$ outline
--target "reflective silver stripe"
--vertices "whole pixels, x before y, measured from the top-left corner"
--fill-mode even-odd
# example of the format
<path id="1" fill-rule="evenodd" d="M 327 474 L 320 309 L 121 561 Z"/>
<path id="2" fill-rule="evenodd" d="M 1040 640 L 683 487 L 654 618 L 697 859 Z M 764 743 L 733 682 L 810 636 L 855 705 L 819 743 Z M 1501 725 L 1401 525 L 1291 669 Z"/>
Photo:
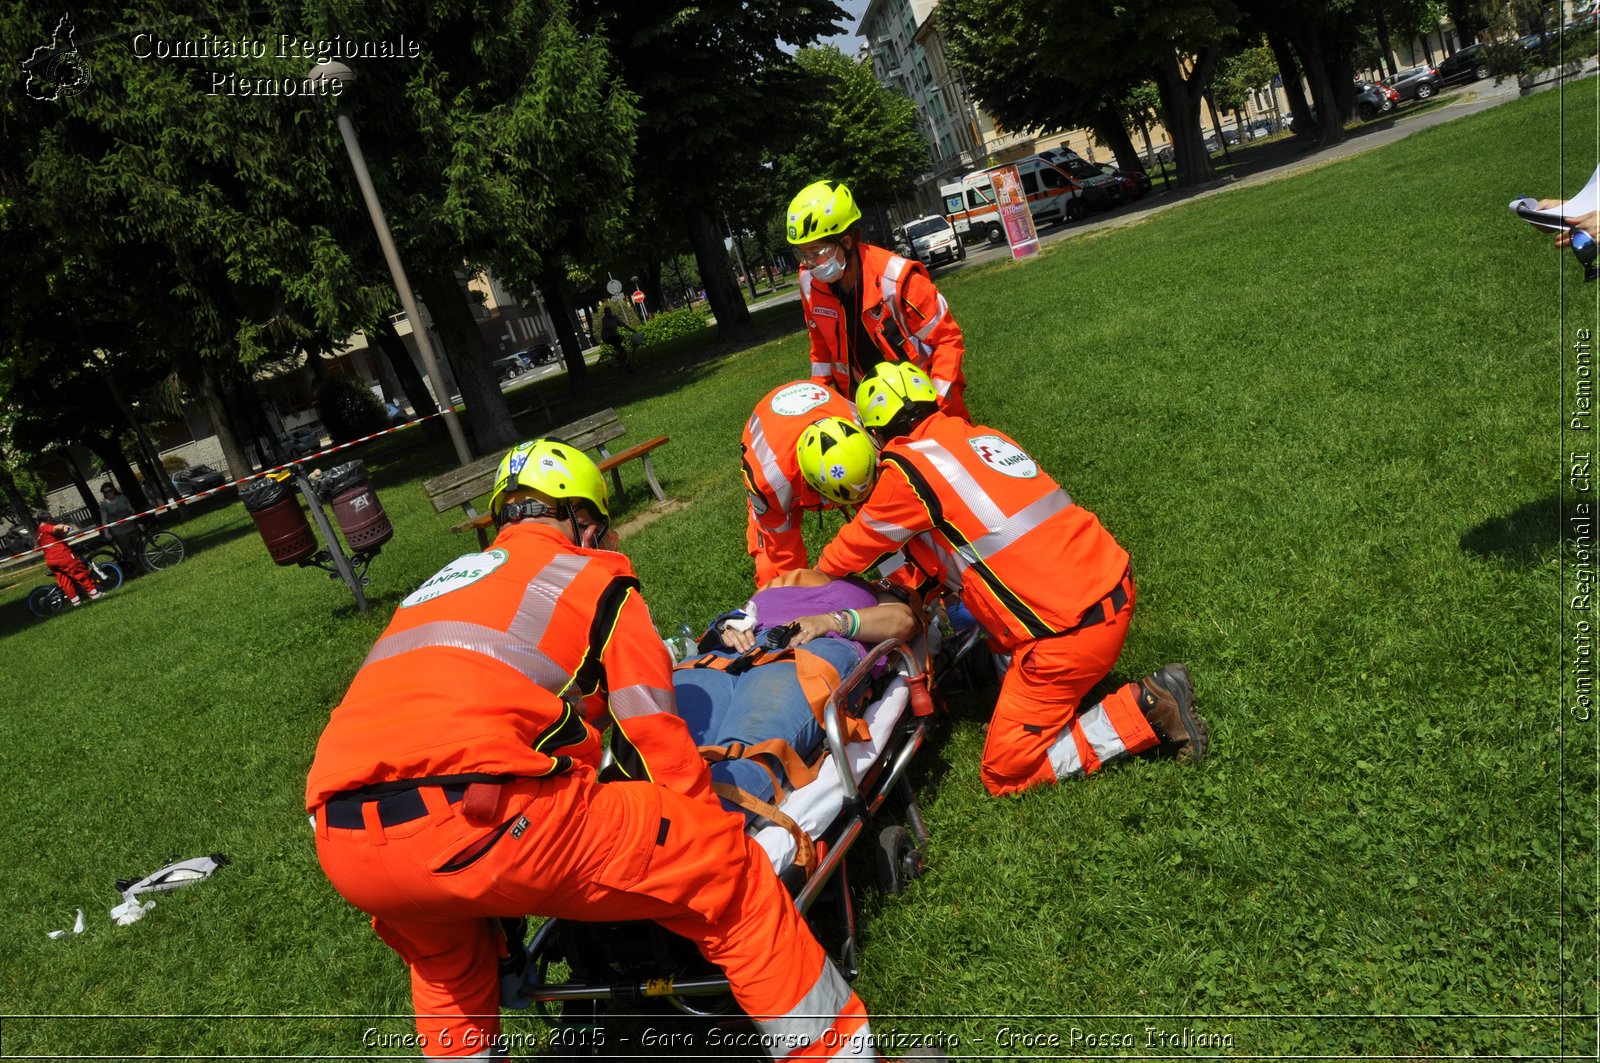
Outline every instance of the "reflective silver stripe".
<path id="1" fill-rule="evenodd" d="M 953 384 L 951 381 L 945 380 L 938 378 L 932 378 L 937 393 L 941 398 L 946 397 Z"/>
<path id="2" fill-rule="evenodd" d="M 937 295 L 937 302 L 938 310 L 934 317 L 921 329 L 914 334 L 914 338 L 921 341 L 926 341 L 931 332 L 942 322 L 946 315 L 947 311 L 946 301 L 942 295 Z"/>
<path id="3" fill-rule="evenodd" d="M 962 588 L 964 574 L 970 566 L 966 559 L 951 551 L 946 549 L 938 537 L 932 532 L 924 532 L 917 537 L 939 560 L 943 573 L 941 581 L 944 586 L 958 593 Z"/>
<path id="4" fill-rule="evenodd" d="M 611 692 L 608 702 L 613 717 L 620 721 L 660 713 L 675 714 L 675 700 L 671 691 L 640 684 L 621 688 Z"/>
<path id="5" fill-rule="evenodd" d="M 1058 780 L 1066 779 L 1083 775 L 1082 762 L 1073 735 L 1073 728 L 1069 725 L 1058 736 L 1047 752 L 1047 758 Z"/>
<path id="6" fill-rule="evenodd" d="M 980 557 L 990 557 L 1019 540 L 1022 536 L 1036 528 L 1052 517 L 1071 507 L 1073 503 L 1069 496 L 1058 488 L 1031 503 L 1006 520 L 1001 527 L 972 541 L 971 545 Z"/>
<path id="7" fill-rule="evenodd" d="M 1090 745 L 1102 763 L 1107 763 L 1125 753 L 1126 748 L 1120 736 L 1111 722 L 1102 703 L 1079 715 L 1078 723 Z"/>
<path id="8" fill-rule="evenodd" d="M 931 440 L 919 440 L 907 444 L 907 448 L 916 451 L 932 463 L 941 477 L 953 487 L 988 532 L 997 531 L 1005 525 L 1006 514 L 981 487 L 959 460 L 938 442 Z"/>
<path id="9" fill-rule="evenodd" d="M 863 523 L 868 529 L 897 544 L 903 543 L 916 534 L 913 530 L 888 522 L 869 517 L 862 516 Z"/>
<path id="10" fill-rule="evenodd" d="M 1058 487 L 1008 517 L 961 463 L 945 447 L 931 440 L 920 440 L 907 445 L 929 460 L 943 479 L 949 483 L 986 529 L 986 533 L 960 548 L 961 555 L 970 563 L 977 563 L 1019 540 L 1022 536 L 1073 505 L 1070 496 Z"/>
<path id="11" fill-rule="evenodd" d="M 812 376 L 832 376 L 834 367 L 836 363 L 830 362 L 818 362 L 814 361 L 810 363 Z"/>
<path id="12" fill-rule="evenodd" d="M 577 555 L 560 554 L 531 579 L 507 631 L 467 621 L 434 621 L 381 638 L 363 662 L 363 666 L 426 647 L 454 648 L 477 653 L 508 666 L 548 692 L 560 694 L 572 680 L 572 674 L 537 648 L 548 630 L 558 598 L 591 559 Z"/>
<path id="13" fill-rule="evenodd" d="M 775 1047 L 774 1055 L 780 1058 L 800 1048 L 818 1041 L 828 1032 L 851 997 L 851 990 L 830 961 L 824 960 L 818 979 L 807 993 L 784 1015 L 756 1021 L 757 1028 L 768 1037 L 767 1043 Z"/>
<path id="14" fill-rule="evenodd" d="M 812 279 L 808 270 L 802 269 L 799 274 L 799 279 L 801 295 L 803 300 L 806 304 L 806 309 L 809 314 L 809 304 L 812 292 Z"/>
<path id="15" fill-rule="evenodd" d="M 880 279 L 880 297 L 883 305 L 887 307 L 902 334 L 913 340 L 913 344 L 924 357 L 932 351 L 910 334 L 909 325 L 897 298 L 898 280 L 909 264 L 903 256 L 893 255 Z"/>
<path id="16" fill-rule="evenodd" d="M 763 425 L 758 417 L 752 416 L 748 425 L 751 441 L 750 446 L 766 479 L 768 488 L 780 509 L 787 513 L 791 508 L 793 501 L 792 488 L 788 479 L 779 467 L 776 454 L 766 439 Z"/>

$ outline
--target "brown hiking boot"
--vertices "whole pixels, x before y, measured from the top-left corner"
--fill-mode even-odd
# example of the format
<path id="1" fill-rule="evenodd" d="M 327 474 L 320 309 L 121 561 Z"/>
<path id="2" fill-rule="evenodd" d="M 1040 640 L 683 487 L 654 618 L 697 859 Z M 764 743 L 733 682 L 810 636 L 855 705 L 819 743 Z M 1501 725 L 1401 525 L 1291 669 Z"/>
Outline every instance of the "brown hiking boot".
<path id="1" fill-rule="evenodd" d="M 1182 763 L 1197 763 L 1205 757 L 1209 743 L 1209 730 L 1206 721 L 1193 710 L 1194 692 L 1187 668 L 1181 663 L 1167 664 L 1156 673 L 1141 680 L 1140 709 L 1156 733 L 1162 751 L 1171 754 Z"/>

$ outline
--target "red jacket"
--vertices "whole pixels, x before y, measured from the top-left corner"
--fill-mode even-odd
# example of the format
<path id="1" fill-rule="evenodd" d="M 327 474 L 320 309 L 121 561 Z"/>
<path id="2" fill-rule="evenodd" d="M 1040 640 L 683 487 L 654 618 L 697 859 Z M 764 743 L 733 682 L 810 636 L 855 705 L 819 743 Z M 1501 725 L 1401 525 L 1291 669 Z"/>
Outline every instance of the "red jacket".
<path id="1" fill-rule="evenodd" d="M 807 427 L 825 416 L 855 420 L 854 405 L 829 388 L 812 381 L 796 381 L 774 388 L 757 404 L 745 427 L 741 447 L 742 475 L 747 494 L 747 548 L 755 563 L 756 586 L 761 587 L 782 573 L 806 567 L 808 560 L 802 533 L 802 512 L 822 508 L 826 502 L 802 477 L 796 454 L 797 442 Z"/>
<path id="2" fill-rule="evenodd" d="M 65 524 L 55 524 L 46 522 L 40 525 L 36 535 L 36 546 L 42 550 L 47 566 L 59 567 L 73 564 L 78 557 L 65 540 L 77 531 L 73 526 Z"/>
<path id="3" fill-rule="evenodd" d="M 964 340 L 960 329 L 922 264 L 874 245 L 859 244 L 861 319 L 884 361 L 911 361 L 929 374 L 940 396 L 940 410 L 966 420 L 969 416 L 964 401 Z M 851 359 L 849 327 L 845 317 L 853 299 L 825 284 L 813 281 L 807 269 L 799 273 L 802 304 L 811 342 L 811 378 L 852 399 L 864 372 L 860 358 Z M 866 365 L 865 372 L 880 359 L 874 356 Z"/>
<path id="4" fill-rule="evenodd" d="M 598 768 L 601 755 L 599 732 L 607 717 L 617 725 L 611 745 L 619 767 L 630 778 L 651 780 L 714 805 L 707 769 L 675 708 L 670 655 L 657 635 L 627 558 L 618 553 L 574 547 L 555 529 L 528 521 L 506 525 L 490 550 L 456 559 L 406 598 L 367 658 L 321 736 L 306 788 L 308 811 L 340 792 L 392 781 L 483 775 L 537 777 L 566 771 L 578 762 Z"/>
<path id="5" fill-rule="evenodd" d="M 1006 652 L 1027 641 L 1068 631 L 1118 584 L 1129 565 L 1129 556 L 1092 513 L 1077 504 L 1011 439 L 993 430 L 935 412 L 910 435 L 890 441 L 883 450 L 878 478 L 866 503 L 823 552 L 816 568 L 834 577 L 865 571 L 896 550 L 904 552 L 914 565 L 956 592 L 1000 648 Z"/>

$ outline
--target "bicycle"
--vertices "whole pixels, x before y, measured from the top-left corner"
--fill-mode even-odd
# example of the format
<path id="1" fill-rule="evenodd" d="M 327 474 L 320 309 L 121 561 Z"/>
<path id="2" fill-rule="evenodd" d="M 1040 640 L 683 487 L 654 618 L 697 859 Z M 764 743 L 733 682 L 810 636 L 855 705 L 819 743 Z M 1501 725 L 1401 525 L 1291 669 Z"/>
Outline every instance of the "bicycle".
<path id="1" fill-rule="evenodd" d="M 125 555 L 115 537 L 111 537 L 111 544 L 99 547 L 90 554 L 90 559 L 115 564 L 130 571 L 136 566 L 151 572 L 159 571 L 181 562 L 187 556 L 184 541 L 173 532 L 165 530 L 150 530 L 141 522 L 135 522 L 138 535 L 137 544 L 133 549 L 133 556 Z"/>
<path id="2" fill-rule="evenodd" d="M 57 584 L 53 582 L 36 588 L 28 595 L 27 605 L 36 617 L 43 619 L 55 614 L 67 606 L 68 599 Z M 95 582 L 96 590 L 103 594 L 121 586 L 125 578 L 122 568 L 116 563 L 91 557 L 85 561 Z"/>

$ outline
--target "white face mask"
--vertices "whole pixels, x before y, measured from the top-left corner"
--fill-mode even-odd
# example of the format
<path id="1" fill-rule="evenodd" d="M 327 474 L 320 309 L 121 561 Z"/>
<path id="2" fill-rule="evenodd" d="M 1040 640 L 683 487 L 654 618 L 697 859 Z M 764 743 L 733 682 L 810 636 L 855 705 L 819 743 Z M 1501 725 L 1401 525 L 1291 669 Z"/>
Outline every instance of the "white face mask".
<path id="1" fill-rule="evenodd" d="M 797 256 L 802 266 L 807 269 L 813 282 L 828 283 L 838 278 L 846 267 L 846 255 L 841 245 L 831 239 L 800 248 Z"/>

